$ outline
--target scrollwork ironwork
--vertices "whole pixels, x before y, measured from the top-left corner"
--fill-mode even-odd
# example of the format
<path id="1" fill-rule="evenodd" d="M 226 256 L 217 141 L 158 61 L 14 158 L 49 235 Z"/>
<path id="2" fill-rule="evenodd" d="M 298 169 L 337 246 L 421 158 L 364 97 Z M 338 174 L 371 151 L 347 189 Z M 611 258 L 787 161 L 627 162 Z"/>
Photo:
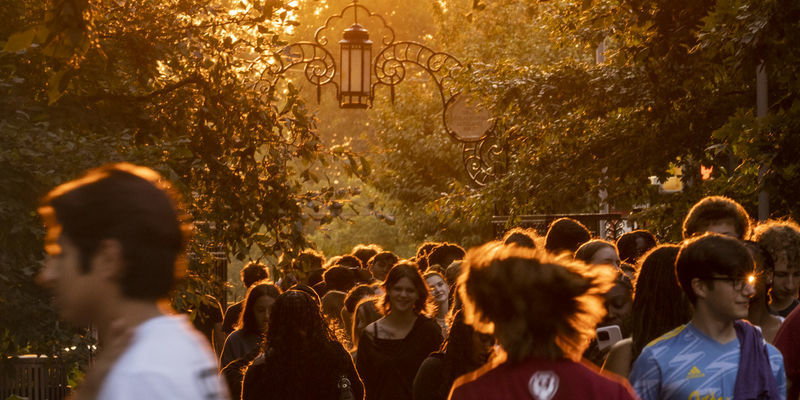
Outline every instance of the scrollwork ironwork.
<path id="1" fill-rule="evenodd" d="M 498 176 L 498 166 L 502 164 L 500 159 L 503 153 L 503 148 L 497 141 L 495 136 L 488 136 L 482 140 L 475 142 L 466 142 L 462 143 L 462 157 L 465 170 L 472 181 L 479 186 L 483 186 Z"/>

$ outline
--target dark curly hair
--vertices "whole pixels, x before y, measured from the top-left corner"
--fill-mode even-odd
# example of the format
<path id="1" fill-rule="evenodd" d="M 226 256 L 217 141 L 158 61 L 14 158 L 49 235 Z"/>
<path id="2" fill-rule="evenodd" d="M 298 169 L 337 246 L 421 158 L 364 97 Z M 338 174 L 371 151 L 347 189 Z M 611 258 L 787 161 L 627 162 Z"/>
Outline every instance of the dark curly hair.
<path id="1" fill-rule="evenodd" d="M 483 360 L 476 362 L 472 352 L 474 351 L 473 342 L 473 337 L 476 332 L 473 327 L 465 322 L 463 311 L 459 310 L 452 316 L 452 324 L 446 339 L 442 344 L 441 349 L 437 352 L 431 355 L 435 357 L 439 357 L 443 359 L 441 374 L 443 378 L 440 386 L 436 389 L 442 398 L 446 398 L 456 378 L 480 368 L 488 359 Z"/>
<path id="2" fill-rule="evenodd" d="M 418 269 L 415 263 L 408 261 L 400 261 L 392 267 L 384 282 L 381 286 L 385 293 L 380 297 L 377 305 L 379 310 L 385 315 L 391 312 L 390 290 L 403 278 L 409 278 L 413 284 L 417 292 L 418 296 L 413 308 L 414 312 L 419 314 L 430 315 L 433 308 L 433 302 L 427 286 Z"/>
<path id="3" fill-rule="evenodd" d="M 535 239 L 537 235 L 536 231 L 534 229 L 528 228 L 515 227 L 505 233 L 503 237 L 503 243 L 507 245 L 513 244 L 524 247 L 532 248 L 536 248 Z"/>
<path id="4" fill-rule="evenodd" d="M 750 228 L 750 219 L 748 214 L 744 208 L 737 202 L 727 197 L 721 196 L 709 196 L 702 199 L 691 208 L 683 222 L 682 233 L 683 238 L 687 239 L 704 232 L 709 226 L 717 222 L 728 220 L 732 222 L 735 228 L 739 239 L 744 239 L 749 236 Z"/>

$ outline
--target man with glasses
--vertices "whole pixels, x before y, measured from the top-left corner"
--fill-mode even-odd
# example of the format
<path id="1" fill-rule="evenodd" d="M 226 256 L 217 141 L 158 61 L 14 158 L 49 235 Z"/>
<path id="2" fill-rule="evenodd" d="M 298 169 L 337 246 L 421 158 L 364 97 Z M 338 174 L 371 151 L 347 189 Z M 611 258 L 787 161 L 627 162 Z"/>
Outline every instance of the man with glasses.
<path id="1" fill-rule="evenodd" d="M 667 333 L 649 344 L 634 363 L 630 377 L 631 384 L 642 400 L 659 399 L 786 399 L 786 382 L 782 356 L 776 348 L 765 342 L 759 331 L 742 319 L 747 317 L 750 297 L 755 293 L 754 262 L 748 251 L 739 240 L 713 233 L 708 233 L 683 242 L 676 261 L 676 275 L 680 285 L 694 307 L 694 314 L 690 322 Z"/>

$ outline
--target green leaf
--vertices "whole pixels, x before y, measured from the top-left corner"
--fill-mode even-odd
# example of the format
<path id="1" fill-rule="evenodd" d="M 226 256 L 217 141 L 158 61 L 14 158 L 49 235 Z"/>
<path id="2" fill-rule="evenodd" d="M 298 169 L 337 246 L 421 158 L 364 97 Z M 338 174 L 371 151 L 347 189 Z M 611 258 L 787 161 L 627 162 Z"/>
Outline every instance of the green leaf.
<path id="1" fill-rule="evenodd" d="M 21 32 L 16 33 L 11 35 L 3 48 L 3 52 L 8 52 L 12 53 L 20 51 L 25 49 L 29 47 L 35 38 L 38 30 L 34 27 Z"/>

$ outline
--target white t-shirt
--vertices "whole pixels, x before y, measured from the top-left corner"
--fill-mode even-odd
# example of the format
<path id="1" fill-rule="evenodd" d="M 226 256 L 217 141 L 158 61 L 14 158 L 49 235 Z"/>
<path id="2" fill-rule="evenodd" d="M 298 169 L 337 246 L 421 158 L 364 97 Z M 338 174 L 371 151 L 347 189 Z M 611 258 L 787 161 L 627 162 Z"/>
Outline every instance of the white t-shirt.
<path id="1" fill-rule="evenodd" d="M 100 390 L 99 400 L 185 399 L 198 400 L 224 400 L 229 398 L 226 387 L 219 380 L 217 364 L 205 338 L 193 329 L 187 318 L 182 316 L 162 316 L 150 319 L 136 328 L 130 345 L 111 368 Z"/>

